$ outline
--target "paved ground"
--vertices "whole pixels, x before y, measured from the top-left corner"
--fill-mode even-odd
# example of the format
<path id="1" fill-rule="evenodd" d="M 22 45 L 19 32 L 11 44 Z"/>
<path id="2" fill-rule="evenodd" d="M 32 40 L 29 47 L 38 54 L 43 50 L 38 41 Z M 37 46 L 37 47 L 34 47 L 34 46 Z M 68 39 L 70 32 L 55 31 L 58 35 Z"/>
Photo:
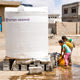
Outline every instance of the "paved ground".
<path id="1" fill-rule="evenodd" d="M 22 72 L 16 71 L 0 71 L 0 80 L 80 80 L 80 56 L 79 51 L 80 53 L 80 48 L 78 47 L 77 47 L 73 50 L 72 59 L 73 63 L 72 67 L 68 68 L 70 69 L 65 69 L 62 67 L 58 67 L 52 70 L 54 71 L 50 72 L 44 72 L 43 74 L 39 75 L 26 75 L 27 71 L 20 71 Z M 55 51 L 60 52 L 60 46 L 50 46 L 49 48 L 49 52 L 57 52 Z M 4 59 L 5 54 L 5 50 L 1 50 L 0 53 L 0 57 L 1 61 L 3 57 Z"/>
<path id="2" fill-rule="evenodd" d="M 27 73 L 26 75 L 27 71 L 0 71 L 0 80 L 80 80 L 80 47 L 78 46 L 75 47 L 77 48 L 74 48 L 72 55 L 72 60 L 73 64 L 71 68 L 70 66 L 69 69 L 65 69 L 62 67 L 58 67 L 52 70 L 54 71 L 51 72 L 43 72 L 43 74 L 39 75 L 27 75 Z M 50 43 L 49 41 L 49 52 L 60 52 L 60 47 L 56 41 L 55 44 L 53 44 L 54 39 L 52 39 Z M 4 60 L 3 59 L 5 56 L 5 42 L 3 38 L 1 39 L 0 40 L 0 60 Z M 55 46 L 56 43 L 58 45 Z M 59 38 L 57 36 L 57 39 L 56 40 Z"/>
<path id="3" fill-rule="evenodd" d="M 16 71 L 12 72 L 8 71 L 10 72 L 0 72 L 0 80 L 80 80 L 80 66 L 78 65 L 72 65 L 74 66 L 70 68 L 65 70 L 64 68 L 59 67 L 55 69 L 54 68 L 52 72 L 44 72 L 43 74 L 39 75 L 26 75 L 27 72 L 14 72 Z"/>

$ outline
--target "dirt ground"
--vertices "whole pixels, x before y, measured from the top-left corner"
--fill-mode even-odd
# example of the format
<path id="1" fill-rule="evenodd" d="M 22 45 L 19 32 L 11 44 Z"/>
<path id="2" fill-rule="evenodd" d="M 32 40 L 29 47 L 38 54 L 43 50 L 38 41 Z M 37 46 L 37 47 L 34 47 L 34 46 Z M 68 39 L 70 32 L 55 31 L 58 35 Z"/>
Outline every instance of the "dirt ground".
<path id="1" fill-rule="evenodd" d="M 54 68 L 52 72 L 44 72 L 40 75 L 27 75 L 27 71 L 0 71 L 0 80 L 80 80 L 80 50 L 79 43 L 76 42 L 79 42 L 79 35 L 78 38 L 74 37 L 72 37 L 74 40 L 76 44 L 76 46 L 73 51 L 72 56 L 72 63 L 73 63 L 71 67 L 68 68 L 70 69 L 65 69 L 62 67 L 60 67 Z M 61 37 L 62 36 L 54 36 L 50 38 L 49 39 L 49 53 L 54 52 L 60 52 L 60 47 L 57 42 Z M 5 41 L 3 37 L 1 37 L 0 40 L 0 60 L 2 61 L 4 59 L 6 51 L 5 50 Z"/>

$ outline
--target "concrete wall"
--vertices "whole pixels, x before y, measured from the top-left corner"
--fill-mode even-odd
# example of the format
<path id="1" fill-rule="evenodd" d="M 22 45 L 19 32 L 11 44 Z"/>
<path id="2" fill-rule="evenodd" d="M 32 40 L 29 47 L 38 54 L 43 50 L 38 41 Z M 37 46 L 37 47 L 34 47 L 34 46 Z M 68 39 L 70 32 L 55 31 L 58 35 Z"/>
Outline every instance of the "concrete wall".
<path id="1" fill-rule="evenodd" d="M 56 32 L 57 30 L 56 34 L 59 35 L 73 35 L 80 34 L 80 23 L 78 22 L 57 22 L 56 25 L 56 30 L 57 28 Z"/>
<path id="2" fill-rule="evenodd" d="M 78 4 L 70 4 L 72 5 L 67 5 L 62 7 L 62 16 L 65 17 L 69 17 L 78 16 L 78 12 L 79 7 Z M 76 7 L 76 11 L 78 11 L 75 13 L 71 13 L 71 9 L 72 7 Z M 68 8 L 68 14 L 64 14 L 64 9 L 67 8 Z"/>
<path id="3" fill-rule="evenodd" d="M 64 22 L 79 22 L 80 20 L 80 18 L 76 17 L 63 17 L 62 20 Z"/>
<path id="4" fill-rule="evenodd" d="M 76 22 L 80 21 L 80 16 L 79 18 L 80 14 L 80 3 L 70 3 L 72 4 L 67 4 L 62 6 L 62 21 L 67 22 Z M 76 7 L 76 13 L 72 13 L 71 9 L 72 11 L 72 7 Z M 64 14 L 64 9 L 67 8 L 68 8 L 68 13 L 66 14 Z"/>
<path id="5" fill-rule="evenodd" d="M 78 15 L 80 15 L 80 2 L 78 5 Z"/>

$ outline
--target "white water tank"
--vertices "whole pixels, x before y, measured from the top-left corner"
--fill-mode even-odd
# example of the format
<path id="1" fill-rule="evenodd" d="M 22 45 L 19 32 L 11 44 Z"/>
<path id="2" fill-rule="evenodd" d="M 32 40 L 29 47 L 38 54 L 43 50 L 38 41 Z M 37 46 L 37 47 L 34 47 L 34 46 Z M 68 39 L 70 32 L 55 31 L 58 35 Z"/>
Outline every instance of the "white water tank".
<path id="1" fill-rule="evenodd" d="M 13 58 L 18 58 L 22 59 L 31 58 L 46 58 L 44 57 L 48 56 L 48 13 L 47 8 L 39 7 L 22 7 L 24 6 L 17 8 L 6 8 L 5 11 L 5 24 L 6 22 L 5 26 L 6 42 L 6 56 Z"/>

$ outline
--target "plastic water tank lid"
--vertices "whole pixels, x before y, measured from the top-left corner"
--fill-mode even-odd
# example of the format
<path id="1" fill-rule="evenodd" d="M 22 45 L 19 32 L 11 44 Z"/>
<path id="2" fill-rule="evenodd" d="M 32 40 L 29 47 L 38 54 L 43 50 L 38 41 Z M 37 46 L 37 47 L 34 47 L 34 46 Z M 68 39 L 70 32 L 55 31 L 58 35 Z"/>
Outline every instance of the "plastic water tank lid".
<path id="1" fill-rule="evenodd" d="M 18 8 L 19 13 L 20 12 L 23 12 L 24 10 L 24 6 L 22 5 L 21 4 Z"/>

